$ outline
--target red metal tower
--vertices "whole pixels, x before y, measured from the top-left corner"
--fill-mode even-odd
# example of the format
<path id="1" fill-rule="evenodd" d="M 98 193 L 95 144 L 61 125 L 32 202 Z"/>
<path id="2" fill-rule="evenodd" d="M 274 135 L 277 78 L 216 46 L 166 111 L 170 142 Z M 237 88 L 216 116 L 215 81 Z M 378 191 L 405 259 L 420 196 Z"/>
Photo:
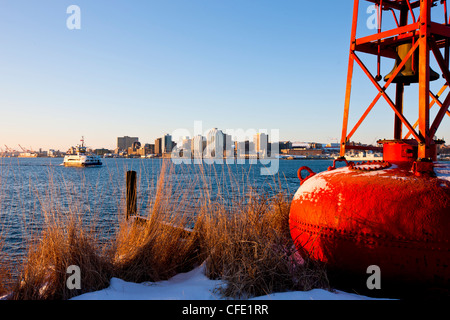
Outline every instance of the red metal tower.
<path id="1" fill-rule="evenodd" d="M 366 0 L 375 4 L 378 10 L 378 33 L 357 39 L 356 34 L 360 1 L 354 0 L 353 22 L 341 146 L 341 157 L 345 157 L 345 150 L 354 147 L 349 144 L 350 139 L 380 99 L 384 98 L 395 114 L 394 127 L 394 139 L 382 140 L 384 161 L 372 161 L 360 163 L 346 162 L 348 166 L 337 168 L 334 163 L 327 171 L 315 174 L 309 167 L 300 167 L 298 174 L 301 184 L 291 203 L 289 221 L 291 235 L 300 253 L 327 265 L 330 280 L 345 288 L 371 291 L 366 282 L 368 268 L 374 265 L 382 269 L 384 294 L 406 296 L 414 293 L 422 293 L 439 289 L 450 294 L 450 179 L 444 172 L 450 172 L 450 163 L 437 163 L 437 143 L 433 138 L 450 106 L 450 93 L 440 100 L 450 83 L 449 60 L 450 29 L 446 1 L 420 0 Z M 348 125 L 353 74 L 355 62 L 364 72 L 379 92 L 352 129 L 348 133 Z M 406 119 L 403 110 L 405 87 L 412 84 L 419 89 L 419 119 L 414 125 Z M 439 66 L 444 84 L 437 94 L 430 91 L 430 82 L 442 77 L 430 68 L 431 52 Z M 395 68 L 382 79 L 380 65 L 382 57 L 395 60 Z M 371 73 L 361 59 L 362 53 L 377 56 L 377 69 Z M 386 12 L 393 15 L 396 26 L 390 30 L 382 31 L 383 16 Z M 440 4 L 444 17 L 444 23 L 431 21 L 431 8 Z M 440 107 L 434 119 L 430 119 L 430 109 L 435 103 Z M 391 98 L 386 90 L 395 84 L 395 97 Z M 306 169 L 308 176 L 301 176 Z"/>
<path id="2" fill-rule="evenodd" d="M 436 161 L 436 145 L 442 141 L 435 141 L 434 137 L 446 113 L 449 115 L 450 93 L 443 100 L 439 100 L 447 88 L 450 79 L 449 62 L 450 27 L 446 0 L 365 0 L 376 5 L 378 21 L 378 32 L 373 35 L 357 38 L 358 17 L 360 1 L 354 0 L 354 8 L 344 114 L 340 155 L 344 158 L 346 150 L 352 148 L 348 143 L 361 124 L 377 103 L 382 98 L 386 101 L 395 114 L 394 129 L 394 139 L 378 141 L 383 144 L 384 160 L 394 163 L 415 163 L 416 172 L 432 172 L 432 161 Z M 379 92 L 352 129 L 348 131 L 348 124 L 354 66 L 355 62 L 364 72 Z M 403 114 L 404 86 L 412 83 L 418 83 L 419 101 L 419 119 L 413 125 Z M 439 75 L 430 69 L 431 51 L 440 69 L 444 83 L 442 89 L 436 94 L 430 91 L 430 81 L 436 80 Z M 394 59 L 396 63 L 393 71 L 384 78 L 384 85 L 380 73 L 381 57 Z M 371 72 L 358 55 L 360 52 L 377 56 L 377 70 Z M 431 8 L 442 4 L 444 13 L 443 22 L 434 22 L 431 18 Z M 397 28 L 383 31 L 383 17 L 385 13 L 392 14 Z M 430 119 L 430 108 L 436 104 L 441 108 L 434 119 Z M 395 97 L 391 99 L 386 90 L 395 84 Z M 403 133 L 403 126 L 407 129 Z M 440 51 L 444 48 L 444 54 Z"/>

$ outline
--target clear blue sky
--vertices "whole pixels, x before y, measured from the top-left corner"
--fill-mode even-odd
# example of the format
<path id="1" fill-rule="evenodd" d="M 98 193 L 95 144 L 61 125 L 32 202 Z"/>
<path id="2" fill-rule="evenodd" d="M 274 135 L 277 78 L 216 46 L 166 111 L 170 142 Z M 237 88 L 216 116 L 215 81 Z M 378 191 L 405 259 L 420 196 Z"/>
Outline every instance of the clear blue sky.
<path id="1" fill-rule="evenodd" d="M 141 142 L 153 142 L 155 138 L 183 127 L 193 133 L 194 120 L 202 120 L 204 129 L 215 127 L 222 129 L 279 129 L 281 140 L 330 142 L 340 140 L 353 1 L 249 0 L 119 0 L 115 1 L 57 0 L 48 1 L 0 0 L 0 147 L 8 146 L 17 149 L 19 144 L 25 147 L 66 150 L 84 135 L 89 146 L 115 148 L 117 136 L 138 136 Z M 393 112 L 382 102 L 354 137 L 358 142 L 374 143 L 378 138 L 392 138 Z M 352 124 L 377 93 L 357 69 L 352 104 Z M 81 8 L 81 30 L 70 30 L 66 27 L 67 7 L 73 4 Z M 374 33 L 365 26 L 367 4 L 363 2 L 359 35 Z M 438 137 L 450 139 L 450 122 L 447 116 L 438 132 Z M 384 75 L 392 69 L 392 61 L 383 63 Z M 411 101 L 408 111 L 417 114 L 415 102 Z M 367 60 L 369 66 L 376 61 L 373 57 Z"/>

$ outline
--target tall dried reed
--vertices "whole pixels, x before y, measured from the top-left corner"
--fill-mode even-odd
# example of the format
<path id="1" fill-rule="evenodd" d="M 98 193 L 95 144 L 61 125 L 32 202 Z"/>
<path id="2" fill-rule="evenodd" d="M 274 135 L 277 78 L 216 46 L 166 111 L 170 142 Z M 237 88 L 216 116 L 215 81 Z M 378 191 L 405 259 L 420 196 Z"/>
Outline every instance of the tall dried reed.
<path id="1" fill-rule="evenodd" d="M 29 299 L 45 300 L 50 299 L 68 299 L 83 293 L 99 290 L 108 286 L 112 271 L 112 266 L 107 255 L 103 254 L 96 245 L 95 236 L 91 234 L 82 226 L 81 221 L 72 216 L 66 220 L 55 219 L 46 227 L 41 236 L 29 249 L 28 254 L 19 278 L 12 290 L 13 294 L 11 298 L 16 300 Z M 68 277 L 68 268 L 73 265 L 80 266 L 82 289 L 70 289 L 66 284 Z"/>
<path id="2" fill-rule="evenodd" d="M 288 231 L 289 200 L 281 193 L 273 197 L 265 195 L 252 194 L 246 205 L 236 205 L 231 211 L 221 206 L 214 208 L 209 208 L 203 212 L 198 228 L 202 234 L 203 245 L 207 258 L 207 273 L 210 277 L 224 280 L 227 285 L 217 289 L 223 296 L 242 299 L 271 293 L 298 290 L 310 290 L 314 288 L 329 288 L 325 267 L 315 263 L 305 257 L 301 257 L 294 246 Z"/>
<path id="3" fill-rule="evenodd" d="M 187 212 L 186 207 L 192 203 L 189 194 L 190 185 L 175 185 L 170 178 L 173 174 L 174 167 L 168 166 L 168 162 L 164 162 L 160 172 L 155 195 L 151 200 L 151 205 L 145 215 L 132 219 L 133 221 L 122 221 L 115 242 L 114 268 L 115 276 L 125 280 L 139 282 L 165 280 L 179 273 L 187 271 L 200 262 L 200 253 L 198 252 L 197 237 L 195 233 L 186 231 L 186 226 L 192 222 L 192 213 Z"/>

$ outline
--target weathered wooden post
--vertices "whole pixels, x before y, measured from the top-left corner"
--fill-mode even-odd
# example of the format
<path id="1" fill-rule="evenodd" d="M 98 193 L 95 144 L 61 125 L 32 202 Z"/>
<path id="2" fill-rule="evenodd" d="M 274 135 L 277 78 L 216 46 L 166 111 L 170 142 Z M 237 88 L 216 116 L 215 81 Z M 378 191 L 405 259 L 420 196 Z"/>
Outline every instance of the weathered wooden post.
<path id="1" fill-rule="evenodd" d="M 127 171 L 126 176 L 126 186 L 127 190 L 126 197 L 126 203 L 127 207 L 126 214 L 126 219 L 128 220 L 130 216 L 132 216 L 136 214 L 137 203 L 136 188 L 136 172 L 134 171 Z"/>

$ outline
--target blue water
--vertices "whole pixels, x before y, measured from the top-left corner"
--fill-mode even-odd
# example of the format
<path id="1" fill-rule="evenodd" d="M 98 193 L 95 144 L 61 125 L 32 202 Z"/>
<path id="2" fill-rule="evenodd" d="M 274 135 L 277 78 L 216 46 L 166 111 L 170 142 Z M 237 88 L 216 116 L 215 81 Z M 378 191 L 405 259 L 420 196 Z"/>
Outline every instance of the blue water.
<path id="1" fill-rule="evenodd" d="M 26 242 L 32 235 L 40 232 L 44 225 L 46 216 L 54 214 L 60 216 L 76 213 L 90 226 L 94 225 L 99 237 L 107 239 L 116 232 L 119 221 L 125 213 L 125 177 L 128 170 L 136 170 L 138 179 L 137 185 L 138 213 L 145 216 L 152 204 L 163 162 L 161 159 L 102 159 L 104 166 L 87 168 L 69 168 L 61 166 L 62 158 L 0 158 L 0 250 L 3 254 L 3 259 L 20 260 L 26 252 Z M 297 171 L 301 166 L 308 166 L 315 172 L 325 171 L 332 164 L 332 160 L 280 160 L 278 174 L 273 176 L 261 176 L 262 164 L 236 164 L 170 165 L 166 177 L 173 189 L 170 195 L 175 202 L 187 189 L 193 205 L 187 209 L 196 212 L 196 200 L 207 193 L 211 199 L 225 201 L 243 197 L 250 189 L 254 192 L 269 195 L 283 191 L 291 198 L 299 186 Z M 170 160 L 164 162 L 171 164 Z"/>

